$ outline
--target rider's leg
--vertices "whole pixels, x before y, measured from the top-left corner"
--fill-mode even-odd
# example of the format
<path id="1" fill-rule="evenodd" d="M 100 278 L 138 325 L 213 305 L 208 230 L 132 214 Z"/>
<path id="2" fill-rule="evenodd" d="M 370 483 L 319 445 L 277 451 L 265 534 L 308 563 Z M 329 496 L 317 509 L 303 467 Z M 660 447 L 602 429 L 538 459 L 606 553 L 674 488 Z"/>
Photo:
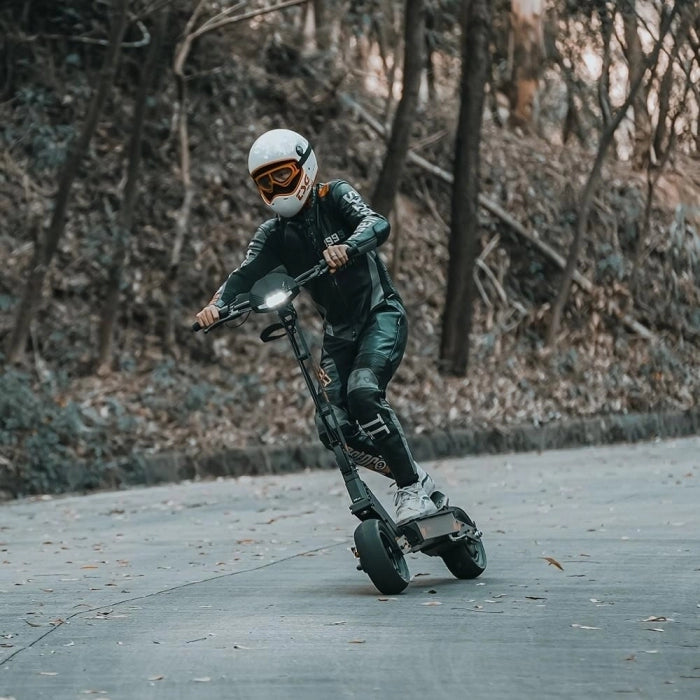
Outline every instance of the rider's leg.
<path id="1" fill-rule="evenodd" d="M 404 309 L 398 304 L 386 304 L 380 309 L 375 311 L 362 331 L 347 379 L 347 406 L 351 417 L 355 419 L 365 434 L 370 437 L 386 460 L 399 487 L 405 486 L 418 481 L 413 458 L 400 422 L 385 397 L 387 385 L 400 364 L 407 341 L 407 324 Z"/>
<path id="2" fill-rule="evenodd" d="M 436 489 L 432 479 L 413 459 L 400 423 L 385 398 L 386 385 L 398 366 L 404 351 L 406 340 L 406 325 L 403 309 L 399 306 L 387 306 L 385 315 L 375 315 L 358 344 L 329 336 L 325 337 L 321 360 L 321 387 L 332 405 L 335 417 L 342 432 L 351 457 L 358 464 L 396 480 L 399 487 L 409 486 L 417 482 L 429 496 Z M 373 386 L 354 386 L 363 374 L 354 374 L 351 402 L 359 415 L 363 414 L 363 406 L 374 413 L 361 429 L 356 416 L 350 417 L 348 407 L 348 381 L 352 372 L 361 369 L 362 357 L 370 359 L 368 370 L 374 376 L 382 376 L 382 387 L 365 374 Z M 407 468 L 402 482 L 390 469 L 384 456 L 388 444 L 395 464 L 402 462 Z M 317 413 L 316 423 L 321 441 L 327 447 L 331 446 L 326 425 Z M 374 433 L 379 424 L 372 425 L 379 417 L 393 432 L 391 440 L 381 440 L 386 430 L 380 430 L 379 441 Z M 409 515 L 415 518 L 414 509 L 408 508 Z M 423 505 L 426 510 L 432 505 Z"/>
<path id="3" fill-rule="evenodd" d="M 397 521 L 403 521 L 436 511 L 435 506 L 426 493 L 419 479 L 417 468 L 400 422 L 386 399 L 386 389 L 402 358 L 407 338 L 407 324 L 404 310 L 400 305 L 388 304 L 375 312 L 362 333 L 358 346 L 358 352 L 347 380 L 347 405 L 350 414 L 376 445 L 386 460 L 397 483 Z"/>

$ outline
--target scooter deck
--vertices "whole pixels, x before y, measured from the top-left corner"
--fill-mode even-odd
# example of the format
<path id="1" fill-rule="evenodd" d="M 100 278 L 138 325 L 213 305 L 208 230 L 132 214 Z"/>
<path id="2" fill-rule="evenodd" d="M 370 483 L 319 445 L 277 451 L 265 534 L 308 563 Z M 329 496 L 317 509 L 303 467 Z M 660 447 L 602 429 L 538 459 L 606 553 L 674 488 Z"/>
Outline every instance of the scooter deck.
<path id="1" fill-rule="evenodd" d="M 455 508 L 447 507 L 437 513 L 418 519 L 410 521 L 398 527 L 399 536 L 398 543 L 404 553 L 419 551 L 423 551 L 427 554 L 439 554 L 436 552 L 427 551 L 434 548 L 439 549 L 440 545 L 471 537 L 478 539 L 479 534 L 473 524 L 457 517 Z"/>

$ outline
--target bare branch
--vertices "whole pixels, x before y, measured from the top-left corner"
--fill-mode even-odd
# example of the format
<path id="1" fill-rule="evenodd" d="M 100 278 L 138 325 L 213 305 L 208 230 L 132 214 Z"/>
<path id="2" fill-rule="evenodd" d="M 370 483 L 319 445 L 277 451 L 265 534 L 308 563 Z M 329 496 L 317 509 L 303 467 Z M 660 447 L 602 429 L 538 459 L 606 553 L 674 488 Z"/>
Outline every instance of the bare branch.
<path id="1" fill-rule="evenodd" d="M 69 41 L 93 45 L 105 46 L 109 46 L 109 39 L 103 39 L 86 36 L 79 36 L 56 34 L 47 34 L 43 33 L 28 35 L 20 33 L 12 38 L 19 43 L 34 43 L 41 40 L 54 40 Z M 136 41 L 126 42 L 121 42 L 120 49 L 131 48 L 141 48 L 150 44 L 151 38 L 147 28 L 141 20 L 137 19 L 135 22 L 142 34 L 141 38 Z"/>
<path id="2" fill-rule="evenodd" d="M 274 12 L 294 6 L 306 4 L 309 0 L 289 0 L 276 5 L 251 11 L 235 17 L 224 17 L 218 21 L 214 17 L 192 33 L 192 40 L 204 34 L 230 24 L 238 23 L 255 17 Z M 216 17 L 227 14 L 226 10 Z"/>

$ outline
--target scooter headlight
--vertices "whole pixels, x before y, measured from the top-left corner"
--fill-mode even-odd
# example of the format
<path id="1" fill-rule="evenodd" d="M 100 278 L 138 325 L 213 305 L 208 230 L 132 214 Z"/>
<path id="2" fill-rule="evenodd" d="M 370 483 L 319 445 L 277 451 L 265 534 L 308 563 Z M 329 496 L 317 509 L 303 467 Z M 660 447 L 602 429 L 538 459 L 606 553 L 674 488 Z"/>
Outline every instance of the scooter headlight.
<path id="1" fill-rule="evenodd" d="M 278 290 L 264 297 L 264 306 L 268 309 L 275 309 L 285 304 L 292 296 L 291 292 L 287 290 Z"/>

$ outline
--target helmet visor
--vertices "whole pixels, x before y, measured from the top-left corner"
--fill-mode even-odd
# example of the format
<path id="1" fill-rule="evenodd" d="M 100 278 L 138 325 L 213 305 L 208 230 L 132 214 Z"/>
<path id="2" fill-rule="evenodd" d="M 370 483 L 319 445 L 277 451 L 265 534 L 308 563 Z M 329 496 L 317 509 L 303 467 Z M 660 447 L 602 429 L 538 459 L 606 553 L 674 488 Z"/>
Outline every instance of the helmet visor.
<path id="1" fill-rule="evenodd" d="M 274 198 L 279 195 L 288 195 L 295 191 L 301 178 L 302 170 L 296 161 L 291 160 L 264 167 L 252 176 L 261 195 L 266 203 L 270 204 Z"/>

